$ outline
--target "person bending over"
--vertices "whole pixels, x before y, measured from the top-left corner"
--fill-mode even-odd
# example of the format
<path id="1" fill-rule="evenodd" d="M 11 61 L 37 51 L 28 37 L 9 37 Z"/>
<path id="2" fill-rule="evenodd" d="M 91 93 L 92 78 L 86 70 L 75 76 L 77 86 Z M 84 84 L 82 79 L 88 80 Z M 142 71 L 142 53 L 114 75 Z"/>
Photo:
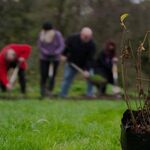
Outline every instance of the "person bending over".
<path id="1" fill-rule="evenodd" d="M 38 41 L 38 47 L 40 50 L 40 71 L 41 79 L 40 83 L 41 89 L 41 95 L 42 97 L 47 96 L 51 96 L 51 92 L 53 91 L 55 83 L 55 79 L 56 75 L 60 60 L 60 57 L 64 48 L 64 40 L 61 33 L 53 28 L 53 25 L 50 23 L 52 22 L 47 22 L 43 24 L 42 30 L 40 33 Z M 47 79 L 49 79 L 48 89 L 46 86 Z"/>
<path id="2" fill-rule="evenodd" d="M 95 73 L 95 74 L 99 74 L 103 76 L 103 77 L 107 79 L 107 83 L 114 84 L 113 71 L 113 63 L 117 61 L 116 54 L 116 44 L 112 41 L 108 41 L 105 46 L 105 48 L 101 51 L 96 60 Z M 102 93 L 102 95 L 106 93 L 106 90 L 107 84 L 100 84 L 102 85 L 98 87 L 99 92 L 100 96 Z"/>
<path id="3" fill-rule="evenodd" d="M 73 63 L 84 70 L 84 77 L 87 78 L 88 78 L 90 74 L 89 71 L 91 70 L 93 63 L 93 57 L 95 53 L 96 49 L 95 44 L 93 40 L 93 34 L 92 30 L 88 27 L 84 27 L 81 31 L 80 33 L 70 36 L 66 41 L 66 46 L 62 58 L 67 61 L 65 66 L 64 73 L 64 77 L 61 89 L 60 97 L 66 97 L 71 84 L 74 78 L 78 71 L 69 64 Z M 90 89 L 87 89 L 87 96 L 91 96 L 91 93 L 89 93 Z"/>
<path id="4" fill-rule="evenodd" d="M 10 44 L 3 48 L 0 53 L 0 87 L 3 92 L 8 91 L 6 90 L 10 90 L 14 87 L 13 86 L 10 82 L 8 78 L 8 72 L 11 68 L 15 68 L 15 67 L 19 66 L 19 70 L 18 72 L 20 87 L 21 87 L 21 91 L 24 95 L 26 92 L 26 86 L 25 71 L 27 67 L 27 63 L 26 61 L 28 58 L 31 52 L 31 46 L 26 44 Z"/>

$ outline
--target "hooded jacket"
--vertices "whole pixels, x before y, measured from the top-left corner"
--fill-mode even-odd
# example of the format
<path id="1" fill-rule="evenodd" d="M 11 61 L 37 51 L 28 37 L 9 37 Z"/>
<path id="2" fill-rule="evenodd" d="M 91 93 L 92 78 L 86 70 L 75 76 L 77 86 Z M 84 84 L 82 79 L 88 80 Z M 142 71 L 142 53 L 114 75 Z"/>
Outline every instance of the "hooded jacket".
<path id="1" fill-rule="evenodd" d="M 19 58 L 22 58 L 20 57 L 25 58 L 23 59 L 27 60 L 31 52 L 31 46 L 26 44 L 11 44 L 9 45 L 8 45 L 1 50 L 0 55 L 0 82 L 5 86 L 9 83 L 8 76 L 7 74 L 9 69 L 9 63 L 6 59 L 6 54 L 9 49 L 13 49 L 16 55 L 16 59 L 14 63 L 16 63 L 17 65 Z M 25 70 L 27 68 L 27 64 L 28 63 L 24 62 L 20 64 L 20 68 Z"/>
<path id="2" fill-rule="evenodd" d="M 55 30 L 46 31 L 42 30 L 39 36 L 38 43 L 38 45 L 37 45 L 40 50 L 40 59 L 42 60 L 49 61 L 51 57 L 54 57 L 55 60 L 59 60 L 60 59 L 60 55 L 61 55 L 64 48 L 64 40 L 62 35 L 59 31 Z"/>

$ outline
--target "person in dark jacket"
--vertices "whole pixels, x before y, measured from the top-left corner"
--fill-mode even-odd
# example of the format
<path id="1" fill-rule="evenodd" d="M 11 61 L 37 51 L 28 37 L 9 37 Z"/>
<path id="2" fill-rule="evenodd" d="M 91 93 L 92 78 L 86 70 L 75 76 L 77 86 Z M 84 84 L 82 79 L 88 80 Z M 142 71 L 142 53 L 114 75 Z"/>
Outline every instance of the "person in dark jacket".
<path id="1" fill-rule="evenodd" d="M 91 68 L 92 68 L 93 62 L 93 57 L 95 53 L 96 49 L 95 42 L 94 44 L 93 37 L 93 33 L 91 29 L 87 27 L 84 27 L 79 34 L 75 34 L 69 37 L 66 41 L 66 46 L 63 54 L 64 60 L 66 60 L 67 61 L 65 67 L 64 73 L 64 77 L 61 90 L 60 96 L 65 97 L 66 97 L 71 84 L 74 78 L 77 73 L 77 70 L 73 68 L 70 64 L 71 63 L 73 63 L 84 70 L 84 77 L 87 78 L 89 77 Z M 90 92 L 89 94 L 90 89 L 88 89 L 87 94 L 89 96 L 90 96 Z"/>
<path id="2" fill-rule="evenodd" d="M 40 50 L 40 71 L 41 79 L 40 83 L 41 89 L 41 95 L 42 97 L 46 96 L 50 96 L 52 91 L 53 91 L 55 83 L 55 79 L 56 75 L 60 60 L 60 57 L 64 48 L 64 40 L 62 35 L 59 31 L 54 29 L 52 24 L 51 22 L 47 22 L 43 24 L 42 30 L 40 33 L 38 41 L 38 46 Z M 49 80 L 48 88 L 46 88 L 46 85 L 48 78 Z"/>
<path id="3" fill-rule="evenodd" d="M 112 70 L 113 66 L 113 61 L 115 60 L 116 56 L 116 44 L 112 41 L 108 41 L 105 46 L 104 50 L 99 54 L 97 59 L 96 60 L 95 73 L 95 74 L 99 74 L 103 76 L 103 77 L 107 79 L 108 83 L 113 84 L 114 84 L 113 74 Z M 101 94 L 105 94 L 106 92 L 106 88 L 107 84 L 102 84 L 99 88 L 99 93 Z"/>

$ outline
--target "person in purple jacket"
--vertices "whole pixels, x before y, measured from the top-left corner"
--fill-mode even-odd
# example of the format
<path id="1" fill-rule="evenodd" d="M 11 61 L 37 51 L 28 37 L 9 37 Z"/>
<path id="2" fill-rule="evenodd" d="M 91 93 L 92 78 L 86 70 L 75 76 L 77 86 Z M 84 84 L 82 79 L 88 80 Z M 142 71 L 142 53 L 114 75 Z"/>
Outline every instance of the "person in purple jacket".
<path id="1" fill-rule="evenodd" d="M 38 41 L 38 47 L 40 50 L 40 71 L 41 79 L 40 83 L 41 91 L 41 95 L 42 97 L 46 96 L 50 96 L 52 91 L 53 91 L 55 83 L 55 79 L 56 75 L 60 60 L 60 57 L 64 48 L 64 40 L 62 34 L 58 31 L 54 29 L 52 23 L 50 22 L 45 22 L 43 25 L 42 30 L 40 33 Z M 48 89 L 46 86 L 47 82 L 48 78 L 49 80 Z"/>

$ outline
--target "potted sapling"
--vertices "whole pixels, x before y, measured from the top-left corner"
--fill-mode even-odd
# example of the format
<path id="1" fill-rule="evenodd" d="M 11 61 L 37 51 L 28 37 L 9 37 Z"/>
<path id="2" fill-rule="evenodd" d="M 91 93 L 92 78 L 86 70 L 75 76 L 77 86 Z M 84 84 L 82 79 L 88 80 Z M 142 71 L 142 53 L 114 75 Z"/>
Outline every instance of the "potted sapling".
<path id="1" fill-rule="evenodd" d="M 145 55 L 150 56 L 150 47 L 148 46 L 149 36 L 150 31 L 147 31 L 143 39 L 136 48 L 133 48 L 133 45 L 131 39 L 130 41 L 129 33 L 130 33 L 125 23 L 125 21 L 128 16 L 128 14 L 123 14 L 121 17 L 121 25 L 123 30 L 121 46 L 121 60 L 122 76 L 122 80 L 124 92 L 124 99 L 128 108 L 123 115 L 123 117 L 121 123 L 121 144 L 122 150 L 150 150 L 150 73 L 146 78 L 143 74 L 143 69 L 142 56 Z M 128 81 L 130 78 L 129 72 L 131 72 L 131 68 L 134 75 L 135 73 L 134 78 L 132 81 L 132 85 L 133 89 L 132 91 L 132 95 L 136 95 L 135 96 L 131 96 L 131 90 L 129 90 L 128 83 Z M 149 60 L 149 64 L 150 66 L 150 62 Z"/>

